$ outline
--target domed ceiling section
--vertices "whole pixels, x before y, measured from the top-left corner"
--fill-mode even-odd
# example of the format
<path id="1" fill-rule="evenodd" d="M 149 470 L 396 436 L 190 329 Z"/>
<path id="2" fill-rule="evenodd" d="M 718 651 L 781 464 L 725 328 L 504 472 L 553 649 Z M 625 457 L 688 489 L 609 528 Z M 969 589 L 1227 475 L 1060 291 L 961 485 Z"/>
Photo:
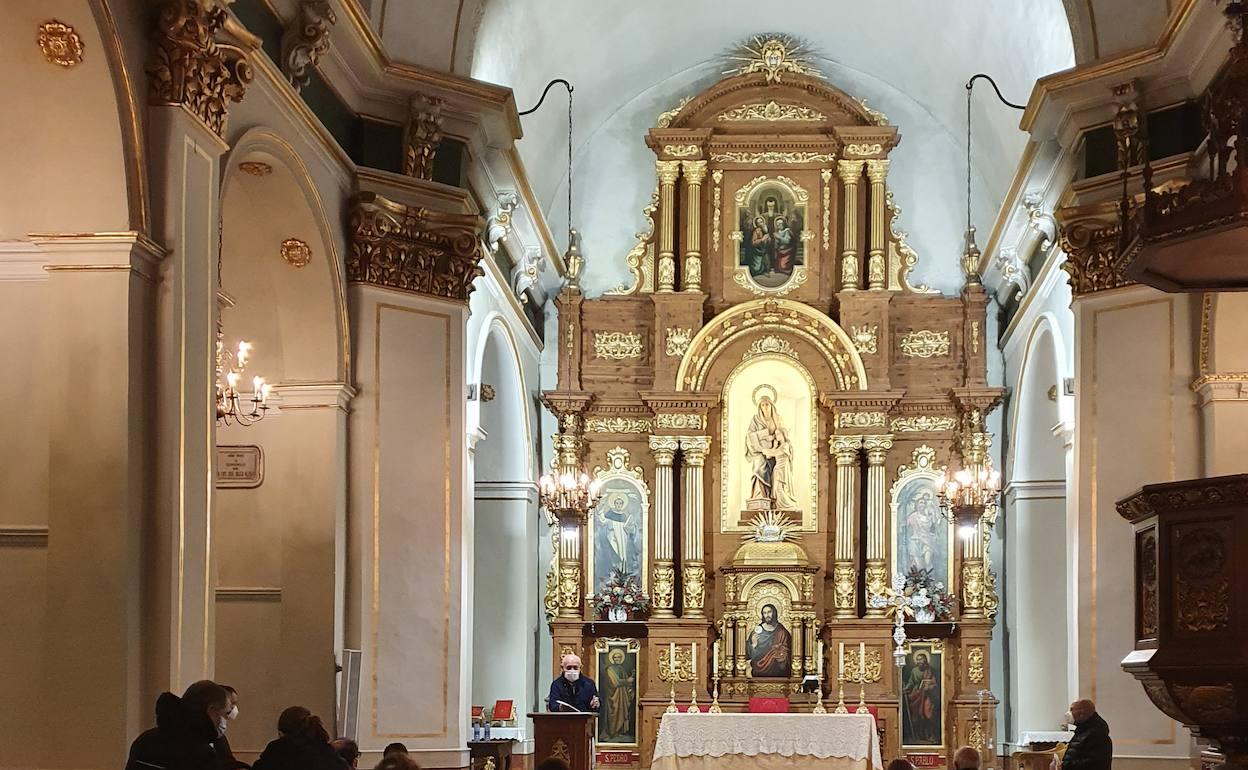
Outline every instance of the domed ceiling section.
<path id="1" fill-rule="evenodd" d="M 655 186 L 654 156 L 643 140 L 659 115 L 724 78 L 738 46 L 755 35 L 778 32 L 802 40 L 810 62 L 829 83 L 884 113 L 903 135 L 888 178 L 902 212 L 899 222 L 921 259 L 912 280 L 952 293 L 961 284 L 956 265 L 965 225 L 965 81 L 976 72 L 988 71 L 1014 101 L 1024 102 L 1036 78 L 1073 64 L 1071 36 L 1060 0 L 991 5 L 927 0 L 864 4 L 818 0 L 791 0 L 780 5 L 718 0 L 689 0 L 679 3 L 638 0 L 626 4 L 549 0 L 539 3 L 490 0 L 478 34 L 472 76 L 512 87 L 522 108 L 535 101 L 548 79 L 564 76 L 576 86 L 573 224 L 581 231 L 587 267 L 581 283 L 591 296 L 627 280 L 624 258 L 644 223 L 639 213 Z M 1027 138 L 1017 128 L 1019 115 L 976 89 L 976 220 L 987 227 L 1008 187 Z M 566 230 L 566 108 L 550 96 L 541 110 L 524 119 L 525 138 L 519 147 L 537 195 L 556 234 Z"/>

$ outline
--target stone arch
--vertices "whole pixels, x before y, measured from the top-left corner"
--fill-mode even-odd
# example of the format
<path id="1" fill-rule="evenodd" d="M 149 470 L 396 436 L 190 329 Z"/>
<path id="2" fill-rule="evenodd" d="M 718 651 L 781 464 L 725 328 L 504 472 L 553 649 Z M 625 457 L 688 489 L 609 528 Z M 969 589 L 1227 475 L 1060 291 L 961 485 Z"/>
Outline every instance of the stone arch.
<path id="1" fill-rule="evenodd" d="M 1010 442 L 1005 476 L 1008 481 L 1064 478 L 1063 446 L 1059 437 L 1053 435 L 1053 428 L 1065 419 L 1065 396 L 1062 389 L 1065 355 L 1060 328 L 1050 315 L 1046 314 L 1038 319 L 1029 332 L 1017 381 L 1013 385 L 1013 400 L 1010 418 Z"/>
<path id="2" fill-rule="evenodd" d="M 503 475 L 491 480 L 532 480 L 535 476 L 529 399 L 518 345 L 513 332 L 500 313 L 492 312 L 482 325 L 483 333 L 468 375 L 470 383 L 476 386 L 478 396 L 469 406 L 468 424 L 470 433 L 479 430 L 485 432 L 476 450 L 476 462 L 507 470 Z M 509 411 L 520 416 L 520 421 L 500 419 Z M 493 399 L 486 401 L 487 385 L 494 390 Z"/>

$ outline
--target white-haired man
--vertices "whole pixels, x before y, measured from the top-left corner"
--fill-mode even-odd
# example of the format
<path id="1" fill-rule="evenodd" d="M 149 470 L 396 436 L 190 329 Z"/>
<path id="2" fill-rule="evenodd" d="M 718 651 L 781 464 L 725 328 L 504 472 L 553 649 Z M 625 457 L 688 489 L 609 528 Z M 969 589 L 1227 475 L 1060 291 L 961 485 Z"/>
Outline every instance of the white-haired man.
<path id="1" fill-rule="evenodd" d="M 547 702 L 548 711 L 596 711 L 600 704 L 596 686 L 593 680 L 581 674 L 581 660 L 576 654 L 563 655 L 561 662 L 561 675 L 552 682 Z"/>

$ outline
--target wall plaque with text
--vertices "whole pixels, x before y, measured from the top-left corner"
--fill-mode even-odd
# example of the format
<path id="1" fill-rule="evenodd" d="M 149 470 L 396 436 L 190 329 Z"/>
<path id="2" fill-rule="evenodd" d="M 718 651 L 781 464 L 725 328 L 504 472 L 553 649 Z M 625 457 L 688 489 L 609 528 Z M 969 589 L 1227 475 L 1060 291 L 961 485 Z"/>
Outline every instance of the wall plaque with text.
<path id="1" fill-rule="evenodd" d="M 264 473 L 263 451 L 258 445 L 228 445 L 217 447 L 216 468 L 216 488 L 257 488 L 263 483 Z"/>

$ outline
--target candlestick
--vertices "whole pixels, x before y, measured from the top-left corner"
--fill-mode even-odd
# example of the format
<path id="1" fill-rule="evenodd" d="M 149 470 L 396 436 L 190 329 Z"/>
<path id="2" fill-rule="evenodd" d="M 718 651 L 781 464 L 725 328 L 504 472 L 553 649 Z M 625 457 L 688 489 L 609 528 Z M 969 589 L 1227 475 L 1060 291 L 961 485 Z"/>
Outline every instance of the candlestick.
<path id="1" fill-rule="evenodd" d="M 691 714 L 702 713 L 696 699 L 696 684 L 691 690 L 691 701 L 689 706 L 687 707 L 686 712 Z"/>
<path id="2" fill-rule="evenodd" d="M 669 696 L 669 703 L 665 711 L 666 714 L 671 714 L 678 713 L 679 710 L 675 700 L 675 693 L 674 680 L 671 686 Z"/>
<path id="3" fill-rule="evenodd" d="M 696 682 L 697 670 L 697 645 L 696 641 L 691 643 L 691 671 Z"/>
<path id="4" fill-rule="evenodd" d="M 822 677 L 820 674 L 818 685 L 816 703 L 811 713 L 822 714 L 827 713 L 826 709 L 823 704 Z"/>
<path id="5" fill-rule="evenodd" d="M 838 675 L 838 692 L 837 705 L 834 710 L 834 713 L 841 714 L 847 714 L 848 710 L 844 701 L 844 697 L 843 678 Z"/>
<path id="6" fill-rule="evenodd" d="M 714 678 L 713 700 L 711 705 L 708 709 L 708 713 L 718 714 L 719 713 L 723 713 L 718 700 L 719 690 L 719 677 L 717 672 Z"/>

